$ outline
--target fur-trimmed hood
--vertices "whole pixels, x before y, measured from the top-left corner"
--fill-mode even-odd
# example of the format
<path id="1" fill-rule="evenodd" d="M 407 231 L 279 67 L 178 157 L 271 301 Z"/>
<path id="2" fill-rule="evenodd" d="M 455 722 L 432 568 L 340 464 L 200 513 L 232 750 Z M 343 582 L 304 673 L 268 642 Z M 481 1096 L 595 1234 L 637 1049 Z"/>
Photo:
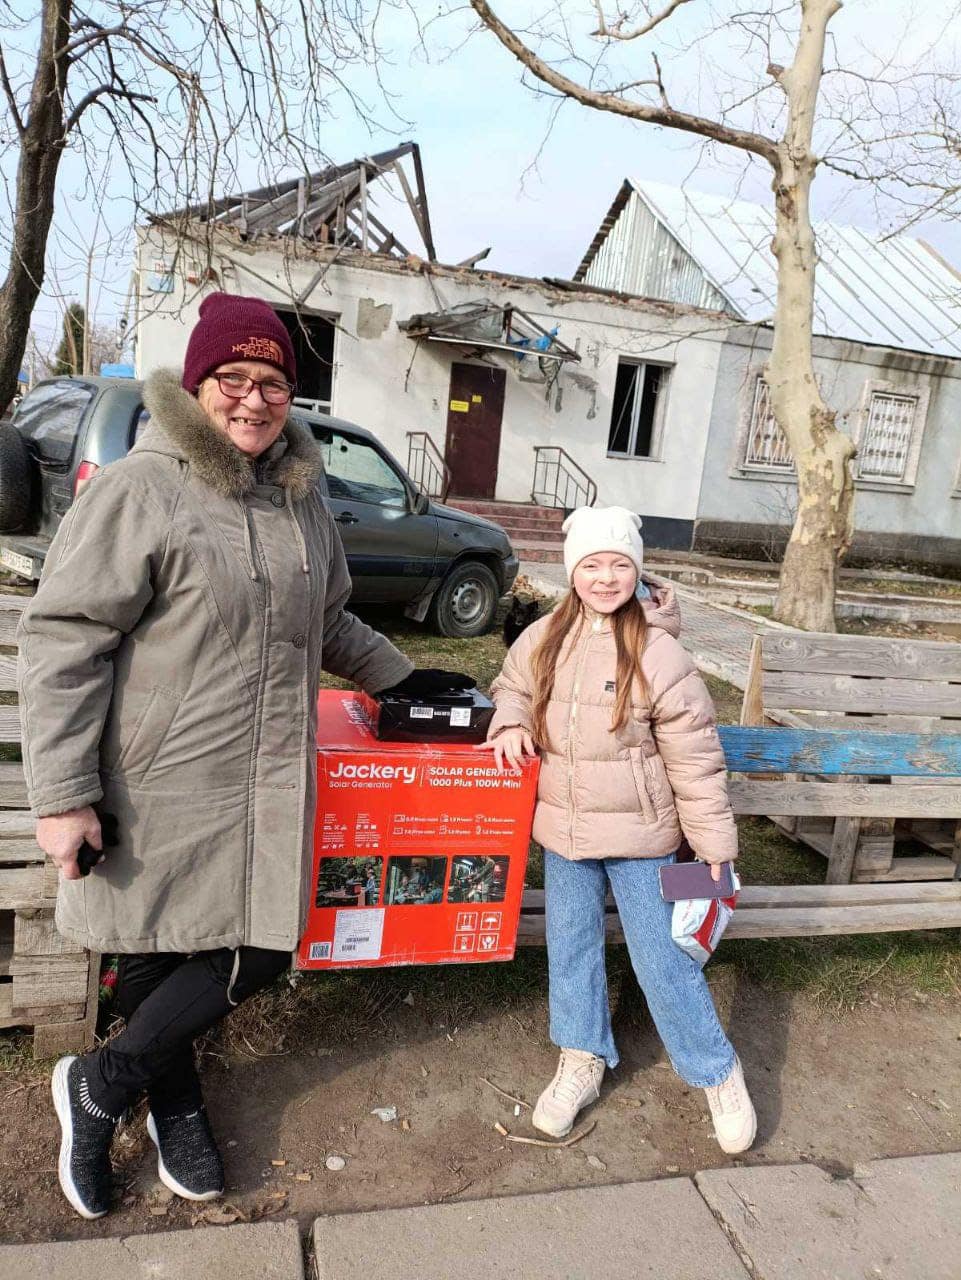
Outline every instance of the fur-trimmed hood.
<path id="1" fill-rule="evenodd" d="M 179 375 L 172 369 L 155 370 L 147 379 L 144 388 L 144 404 L 150 415 L 150 423 L 132 451 L 162 453 L 186 461 L 199 478 L 224 497 L 240 498 L 250 492 L 258 482 L 249 459 L 211 422 L 196 398 L 181 387 Z M 270 452 L 277 450 L 279 455 L 270 467 L 268 482 L 288 490 L 293 501 L 303 500 L 314 489 L 323 471 L 322 456 L 308 430 L 294 419 L 288 419 L 281 436 Z"/>

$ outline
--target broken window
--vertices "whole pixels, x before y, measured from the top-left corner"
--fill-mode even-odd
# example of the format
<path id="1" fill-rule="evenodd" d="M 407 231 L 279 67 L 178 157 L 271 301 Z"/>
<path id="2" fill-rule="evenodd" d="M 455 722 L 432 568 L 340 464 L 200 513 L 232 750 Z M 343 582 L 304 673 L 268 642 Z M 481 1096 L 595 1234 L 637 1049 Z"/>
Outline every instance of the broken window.
<path id="1" fill-rule="evenodd" d="M 279 315 L 290 335 L 294 350 L 298 373 L 297 388 L 294 400 L 295 405 L 317 412 L 331 413 L 333 391 L 335 320 L 329 317 L 284 311 L 278 311 Z"/>
<path id="2" fill-rule="evenodd" d="M 790 471 L 795 466 L 787 439 L 776 422 L 771 406 L 769 386 L 763 377 L 757 376 L 744 459 L 744 467 Z"/>
<path id="3" fill-rule="evenodd" d="M 914 482 L 907 474 L 918 417 L 919 397 L 915 395 L 894 394 L 874 391 L 870 396 L 867 418 L 858 452 L 857 473 L 859 478 L 900 482 Z"/>
<path id="4" fill-rule="evenodd" d="M 618 362 L 608 443 L 608 453 L 616 456 L 653 458 L 657 456 L 660 448 L 660 439 L 670 368 L 662 365 L 643 363 L 622 359 Z"/>

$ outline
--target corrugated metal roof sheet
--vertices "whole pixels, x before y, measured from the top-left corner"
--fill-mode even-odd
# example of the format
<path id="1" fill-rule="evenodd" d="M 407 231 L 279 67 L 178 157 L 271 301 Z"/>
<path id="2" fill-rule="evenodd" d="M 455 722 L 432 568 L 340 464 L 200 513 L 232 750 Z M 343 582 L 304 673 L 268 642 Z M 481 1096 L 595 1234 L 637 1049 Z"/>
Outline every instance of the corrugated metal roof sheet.
<path id="1" fill-rule="evenodd" d="M 921 242 L 904 236 L 885 240 L 856 228 L 820 223 L 816 228 L 820 257 L 817 274 L 814 330 L 817 334 L 961 359 L 961 276 Z M 776 294 L 776 264 L 770 248 L 774 227 L 774 208 L 650 182 L 631 181 L 631 199 L 619 195 L 620 208 L 604 234 L 599 233 L 575 276 L 592 284 L 634 292 L 643 276 L 647 294 L 672 299 L 673 280 L 686 273 L 651 272 L 623 242 L 625 230 L 644 225 L 635 206 L 650 210 L 699 269 L 707 285 L 728 300 L 731 309 L 748 320 L 762 322 L 772 320 Z M 659 284 L 666 292 L 651 290 Z"/>

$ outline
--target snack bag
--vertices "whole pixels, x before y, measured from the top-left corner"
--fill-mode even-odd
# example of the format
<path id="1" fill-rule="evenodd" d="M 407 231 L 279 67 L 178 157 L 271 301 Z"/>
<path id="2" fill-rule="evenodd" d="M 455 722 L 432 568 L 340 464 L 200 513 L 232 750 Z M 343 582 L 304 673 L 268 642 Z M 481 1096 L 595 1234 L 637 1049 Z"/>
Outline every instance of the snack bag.
<path id="1" fill-rule="evenodd" d="M 672 940 L 702 967 L 713 954 L 734 912 L 740 883 L 738 876 L 734 873 L 735 894 L 722 899 L 689 899 L 679 900 L 674 903 L 672 915 Z"/>

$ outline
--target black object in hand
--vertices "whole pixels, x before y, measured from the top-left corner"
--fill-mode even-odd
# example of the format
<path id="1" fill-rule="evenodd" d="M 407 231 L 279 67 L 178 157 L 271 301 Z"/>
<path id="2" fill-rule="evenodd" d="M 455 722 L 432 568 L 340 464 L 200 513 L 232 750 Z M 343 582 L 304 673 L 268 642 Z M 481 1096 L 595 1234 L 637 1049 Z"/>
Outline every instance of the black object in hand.
<path id="1" fill-rule="evenodd" d="M 100 860 L 103 856 L 103 850 L 98 850 L 85 840 L 78 851 L 77 860 L 81 877 L 88 875 L 92 869 Z M 115 846 L 118 842 L 118 821 L 115 815 L 104 813 L 98 813 L 101 829 L 101 837 L 104 848 Z"/>
<path id="2" fill-rule="evenodd" d="M 437 669 L 415 669 L 405 678 L 390 688 L 377 691 L 378 696 L 387 695 L 396 697 L 425 698 L 475 688 L 476 680 L 469 675 Z"/>

